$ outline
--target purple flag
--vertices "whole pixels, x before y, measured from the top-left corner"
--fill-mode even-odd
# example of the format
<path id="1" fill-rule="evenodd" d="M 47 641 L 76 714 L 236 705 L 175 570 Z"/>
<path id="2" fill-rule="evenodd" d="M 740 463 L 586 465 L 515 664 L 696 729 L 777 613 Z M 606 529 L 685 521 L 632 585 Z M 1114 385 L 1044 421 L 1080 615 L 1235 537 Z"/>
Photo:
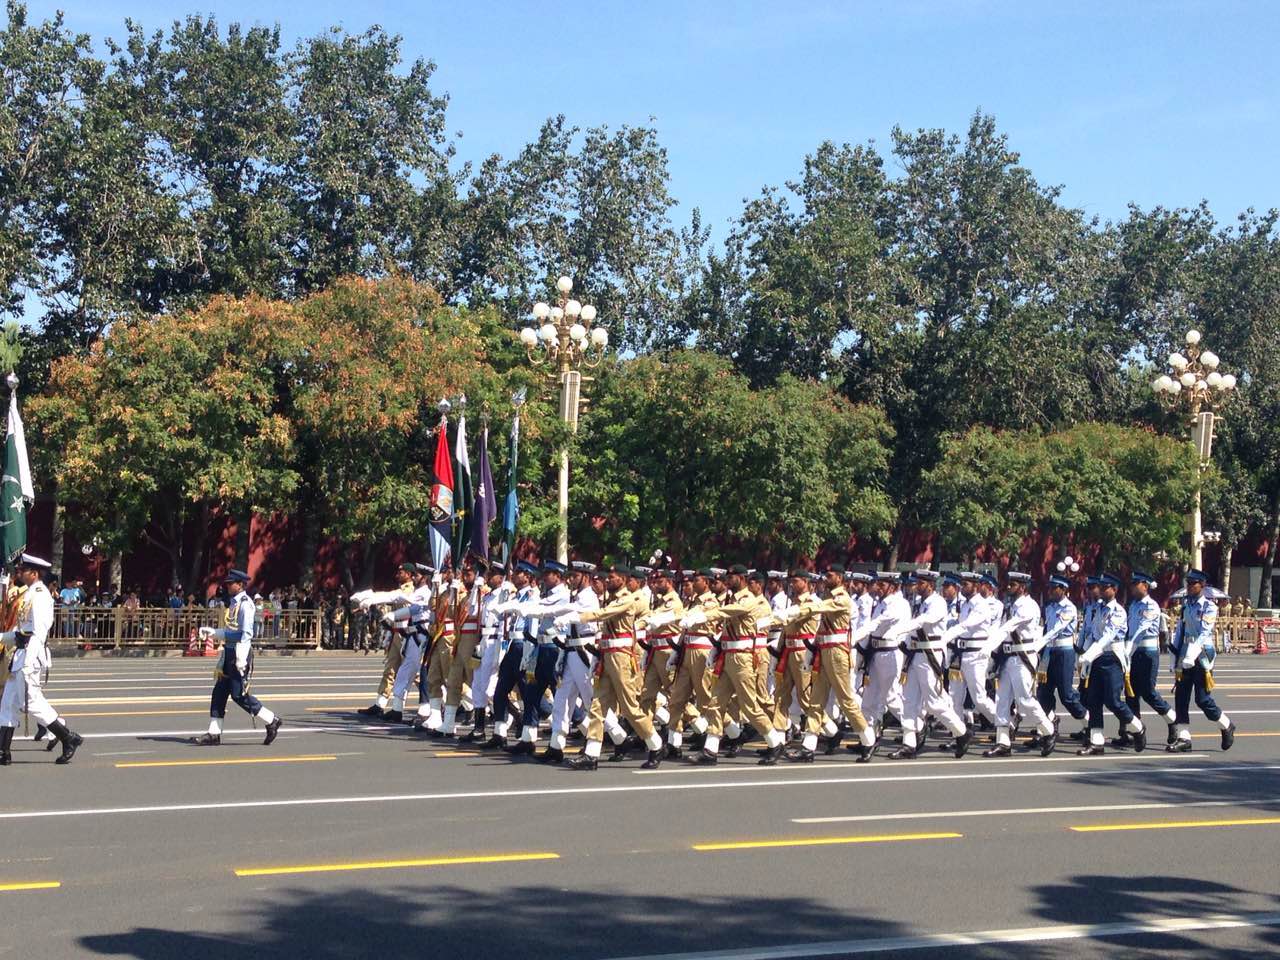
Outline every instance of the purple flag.
<path id="1" fill-rule="evenodd" d="M 473 553 L 487 561 L 489 557 L 489 529 L 496 516 L 496 499 L 493 488 L 493 482 L 488 451 L 488 428 L 486 423 L 482 429 L 478 467 L 479 480 L 475 489 L 475 497 L 472 516 L 473 520 L 471 549 Z"/>

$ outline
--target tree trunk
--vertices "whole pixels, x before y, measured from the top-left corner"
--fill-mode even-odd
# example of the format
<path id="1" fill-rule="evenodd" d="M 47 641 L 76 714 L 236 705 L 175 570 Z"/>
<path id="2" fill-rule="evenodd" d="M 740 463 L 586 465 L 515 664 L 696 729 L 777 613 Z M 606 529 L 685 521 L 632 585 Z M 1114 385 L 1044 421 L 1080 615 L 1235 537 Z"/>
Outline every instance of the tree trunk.
<path id="1" fill-rule="evenodd" d="M 360 575 L 360 579 L 361 589 L 369 589 L 372 585 L 374 571 L 372 562 L 374 553 L 374 545 L 372 541 L 366 540 L 362 546 L 362 555 Z"/>
<path id="2" fill-rule="evenodd" d="M 1262 569 L 1262 580 L 1258 605 L 1262 608 L 1270 608 L 1272 604 L 1272 579 L 1277 553 L 1277 546 L 1280 541 L 1280 493 L 1272 496 L 1270 507 L 1268 546 Z"/>
<path id="3" fill-rule="evenodd" d="M 206 501 L 201 506 L 199 521 L 196 531 L 188 564 L 187 574 L 182 582 L 184 586 L 184 594 L 195 592 L 196 584 L 201 578 L 202 569 L 208 536 L 208 531 L 211 518 L 211 511 L 209 505 Z"/>
<path id="4" fill-rule="evenodd" d="M 61 501 L 55 495 L 53 513 L 51 523 L 51 553 L 49 558 L 54 576 L 65 583 L 66 575 L 64 568 L 65 533 L 64 526 L 64 507 Z"/>
<path id="5" fill-rule="evenodd" d="M 108 578 L 109 589 L 117 596 L 121 594 L 123 585 L 122 576 L 122 572 L 123 566 L 121 553 L 112 553 L 109 558 L 109 563 L 108 567 L 109 571 Z"/>
<path id="6" fill-rule="evenodd" d="M 1221 589 L 1225 592 L 1230 592 L 1230 579 L 1231 565 L 1234 548 L 1233 545 L 1224 543 L 1221 552 L 1219 584 Z"/>
<path id="7" fill-rule="evenodd" d="M 343 544 L 339 547 L 338 551 L 340 575 L 343 589 L 348 596 L 354 592 L 354 580 L 352 574 L 350 562 L 350 554 L 351 546 Z"/>
<path id="8" fill-rule="evenodd" d="M 901 541 L 905 534 L 901 529 L 896 531 L 892 541 L 890 551 L 886 563 L 886 570 L 895 570 L 897 566 L 901 545 Z"/>
<path id="9" fill-rule="evenodd" d="M 309 591 L 315 583 L 315 568 L 320 536 L 320 520 L 313 512 L 306 512 L 303 517 L 302 546 L 300 566 L 300 584 Z"/>
<path id="10" fill-rule="evenodd" d="M 253 515 L 253 510 L 251 506 L 246 506 L 236 518 L 236 530 L 234 551 L 235 567 L 248 571 L 251 546 L 251 535 Z"/>

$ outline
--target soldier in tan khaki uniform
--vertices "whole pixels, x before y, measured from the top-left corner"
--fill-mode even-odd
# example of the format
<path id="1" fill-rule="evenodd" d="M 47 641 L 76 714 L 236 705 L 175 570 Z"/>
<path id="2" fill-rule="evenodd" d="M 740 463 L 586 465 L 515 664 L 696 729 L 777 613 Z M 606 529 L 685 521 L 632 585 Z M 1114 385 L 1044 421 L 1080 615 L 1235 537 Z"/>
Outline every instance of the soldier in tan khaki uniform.
<path id="1" fill-rule="evenodd" d="M 825 711 L 828 696 L 833 694 L 840 711 L 860 737 L 862 746 L 859 762 L 870 758 L 870 748 L 874 743 L 874 733 L 868 730 L 858 702 L 853 695 L 850 680 L 850 621 L 852 600 L 843 583 L 844 567 L 832 564 L 824 573 L 826 596 L 822 599 L 812 599 L 782 612 L 780 616 L 787 624 L 815 615 L 820 616 L 816 639 L 817 655 L 813 668 L 811 694 L 814 703 L 824 711 L 820 733 L 827 738 L 825 752 L 829 754 L 837 749 L 842 739 L 841 729 Z"/>
<path id="2" fill-rule="evenodd" d="M 816 639 L 820 617 L 818 613 L 812 612 L 804 616 L 791 619 L 783 627 L 781 641 L 782 647 L 776 670 L 774 724 L 777 729 L 789 729 L 791 700 L 793 695 L 801 712 L 803 740 L 800 748 L 783 754 L 787 759 L 802 762 L 812 762 L 817 744 L 817 735 L 822 723 L 822 707 L 814 701 L 812 694 L 811 651 L 817 651 Z M 791 575 L 793 606 L 797 607 L 814 600 L 810 590 L 810 573 L 797 569 Z"/>
<path id="3" fill-rule="evenodd" d="M 454 612 L 454 619 L 457 624 L 457 642 L 446 678 L 443 721 L 441 727 L 432 733 L 437 736 L 454 736 L 458 709 L 463 702 L 464 686 L 469 685 L 478 665 L 476 654 L 480 639 L 480 616 L 481 604 L 489 589 L 469 564 L 462 572 L 462 587 Z"/>
<path id="4" fill-rule="evenodd" d="M 668 707 L 659 699 L 670 700 L 672 676 L 669 664 L 680 631 L 679 622 L 684 614 L 684 605 L 674 589 L 669 571 L 660 570 L 655 572 L 653 593 L 649 612 L 642 617 L 637 625 L 646 631 L 648 648 L 639 705 L 653 720 L 656 726 L 668 726 L 670 718 Z"/>
<path id="5" fill-rule="evenodd" d="M 706 734 L 708 727 L 708 715 L 712 706 L 714 677 L 713 670 L 715 629 L 706 625 L 704 619 L 699 625 L 681 629 L 681 640 L 675 655 L 676 663 L 668 705 L 670 720 L 667 736 L 667 757 L 675 759 L 682 757 L 683 731 L 687 724 L 700 736 Z M 691 574 L 688 579 L 690 602 L 685 615 L 696 612 L 705 614 L 719 606 L 715 595 L 710 589 L 711 569 L 703 569 Z"/>
<path id="6" fill-rule="evenodd" d="M 770 715 L 761 707 L 756 693 L 757 687 L 755 635 L 767 631 L 768 623 L 772 620 L 773 610 L 760 591 L 754 593 L 746 587 L 747 568 L 738 564 L 729 571 L 728 586 L 733 592 L 732 601 L 703 614 L 686 616 L 683 625 L 689 627 L 705 621 L 709 625 L 723 624 L 724 631 L 716 664 L 718 671 L 712 706 L 708 718 L 708 731 L 702 752 L 693 762 L 715 765 L 726 713 L 731 701 L 736 698 L 741 718 L 752 725 L 765 739 L 767 749 L 759 764 L 775 765 L 785 742 L 784 734 L 774 728 Z"/>
<path id="7" fill-rule="evenodd" d="M 648 750 L 644 769 L 657 769 L 662 759 L 662 740 L 654 731 L 651 719 L 639 708 L 635 646 L 635 622 L 641 600 L 627 588 L 625 578 L 629 570 L 613 566 L 606 577 L 606 596 L 604 604 L 598 609 L 564 614 L 556 618 L 556 625 L 597 622 L 602 625 L 597 641 L 599 660 L 589 715 L 587 739 L 583 755 L 568 762 L 573 769 L 596 770 L 601 750 L 606 714 L 613 710 L 622 719 L 626 719 Z"/>

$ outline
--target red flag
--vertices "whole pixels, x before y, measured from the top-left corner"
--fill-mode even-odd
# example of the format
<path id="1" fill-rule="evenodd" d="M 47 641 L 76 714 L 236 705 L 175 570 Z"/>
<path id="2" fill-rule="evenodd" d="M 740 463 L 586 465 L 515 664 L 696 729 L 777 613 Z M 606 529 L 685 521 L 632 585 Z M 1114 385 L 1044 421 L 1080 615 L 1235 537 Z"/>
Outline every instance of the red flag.
<path id="1" fill-rule="evenodd" d="M 444 570 L 449 558 L 453 512 L 453 470 L 447 435 L 447 417 L 442 414 L 438 432 L 433 472 L 434 474 L 430 506 L 429 537 L 433 563 L 437 570 Z"/>

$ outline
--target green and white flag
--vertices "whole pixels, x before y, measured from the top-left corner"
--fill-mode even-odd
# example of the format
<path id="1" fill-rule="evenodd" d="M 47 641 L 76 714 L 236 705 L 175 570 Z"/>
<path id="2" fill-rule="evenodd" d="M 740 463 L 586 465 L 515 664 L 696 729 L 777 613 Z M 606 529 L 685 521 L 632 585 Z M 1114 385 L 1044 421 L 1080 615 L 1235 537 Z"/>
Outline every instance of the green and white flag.
<path id="1" fill-rule="evenodd" d="M 6 449 L 3 475 L 0 479 L 0 526 L 3 530 L 4 564 L 10 567 L 27 548 L 27 512 L 34 499 L 34 494 L 23 430 L 17 402 L 16 391 L 12 391 L 6 434 Z"/>

